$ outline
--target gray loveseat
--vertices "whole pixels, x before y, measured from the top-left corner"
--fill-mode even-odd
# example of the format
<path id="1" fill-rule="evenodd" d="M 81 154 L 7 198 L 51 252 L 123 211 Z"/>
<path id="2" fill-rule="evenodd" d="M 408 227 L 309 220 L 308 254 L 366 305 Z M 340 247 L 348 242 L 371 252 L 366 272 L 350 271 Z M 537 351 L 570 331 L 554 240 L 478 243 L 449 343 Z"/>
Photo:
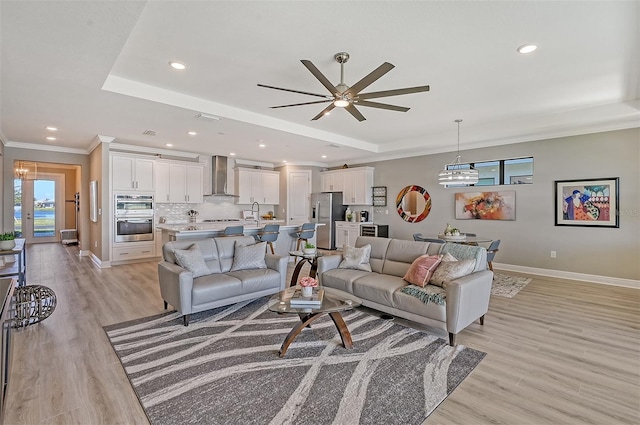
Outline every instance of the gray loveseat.
<path id="1" fill-rule="evenodd" d="M 338 268 L 343 255 L 331 255 L 320 257 L 318 261 L 318 273 L 321 284 L 341 291 L 359 298 L 364 306 L 430 326 L 447 329 L 450 345 L 455 345 L 455 338 L 458 333 L 476 320 L 483 324 L 488 308 L 493 277 L 493 272 L 487 269 L 486 248 L 475 246 L 421 242 L 360 236 L 356 241 L 355 247 L 361 247 L 367 244 L 371 245 L 370 264 L 372 272 L 359 270 Z M 426 303 L 417 297 L 401 292 L 408 284 L 403 277 L 415 259 L 424 254 L 441 254 L 448 252 L 455 256 L 476 259 L 474 271 L 469 275 L 450 281 L 446 286 L 446 299 L 443 306 L 433 302 Z"/>
<path id="2" fill-rule="evenodd" d="M 189 322 L 190 314 L 276 293 L 284 289 L 287 270 L 287 258 L 265 253 L 265 261 L 267 268 L 259 268 L 231 271 L 235 253 L 236 241 L 241 245 L 252 245 L 256 243 L 253 237 L 239 236 L 241 237 L 219 237 L 190 241 L 175 241 L 166 243 L 163 247 L 163 260 L 158 264 L 159 284 L 165 307 L 170 304 L 182 314 L 185 327 Z M 174 250 L 187 250 L 194 244 L 198 245 L 210 274 L 194 278 L 194 274 L 178 265 Z"/>

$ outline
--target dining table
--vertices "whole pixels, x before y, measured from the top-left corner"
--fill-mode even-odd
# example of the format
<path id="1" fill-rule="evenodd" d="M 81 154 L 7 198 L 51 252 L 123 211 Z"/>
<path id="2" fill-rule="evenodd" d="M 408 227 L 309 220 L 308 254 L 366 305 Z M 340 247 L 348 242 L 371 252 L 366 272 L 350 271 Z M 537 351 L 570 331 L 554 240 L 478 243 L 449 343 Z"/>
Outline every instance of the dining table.
<path id="1" fill-rule="evenodd" d="M 447 242 L 452 243 L 466 244 L 473 245 L 477 245 L 481 243 L 489 243 L 493 241 L 493 239 L 489 237 L 481 236 L 467 236 L 463 238 L 457 237 L 449 237 L 441 235 L 426 235 L 425 238 L 441 239 Z"/>

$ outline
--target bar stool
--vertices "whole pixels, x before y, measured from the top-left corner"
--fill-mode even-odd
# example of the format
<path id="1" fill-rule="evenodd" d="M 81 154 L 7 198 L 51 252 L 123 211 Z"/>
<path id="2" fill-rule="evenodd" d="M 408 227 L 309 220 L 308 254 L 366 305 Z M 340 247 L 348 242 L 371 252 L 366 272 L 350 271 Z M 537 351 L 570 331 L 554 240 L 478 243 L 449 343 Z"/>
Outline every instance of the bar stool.
<path id="1" fill-rule="evenodd" d="M 244 236 L 244 227 L 243 225 L 240 225 L 236 226 L 229 226 L 224 229 L 223 237 L 224 236 Z"/>
<path id="2" fill-rule="evenodd" d="M 312 239 L 315 233 L 316 227 L 315 223 L 304 223 L 299 229 L 299 230 L 290 234 L 291 237 L 297 238 L 296 251 L 300 251 L 301 250 L 300 246 L 303 240 L 307 244 L 308 239 Z M 299 260 L 298 256 L 295 256 L 295 261 L 297 264 L 298 258 Z"/>
<path id="3" fill-rule="evenodd" d="M 273 255 L 275 255 L 273 244 L 277 239 L 279 235 L 279 231 L 280 225 L 278 224 L 269 224 L 265 225 L 261 232 L 255 235 L 255 239 L 260 242 L 266 242 L 270 248 Z"/>

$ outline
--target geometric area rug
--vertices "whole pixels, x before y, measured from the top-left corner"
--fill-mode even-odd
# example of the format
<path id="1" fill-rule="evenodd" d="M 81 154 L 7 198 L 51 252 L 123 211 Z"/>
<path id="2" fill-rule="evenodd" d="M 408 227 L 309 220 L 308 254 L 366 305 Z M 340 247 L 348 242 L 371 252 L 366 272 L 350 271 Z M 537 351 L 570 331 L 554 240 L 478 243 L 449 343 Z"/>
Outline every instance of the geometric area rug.
<path id="1" fill-rule="evenodd" d="M 490 294 L 508 298 L 512 298 L 529 283 L 532 281 L 532 278 L 528 278 L 503 274 L 499 273 L 494 273 L 494 278 L 491 293 Z"/>
<path id="2" fill-rule="evenodd" d="M 280 346 L 289 332 L 299 320 L 298 315 L 273 313 L 267 310 L 268 296 L 191 315 L 189 327 L 183 326 L 181 317 L 174 312 L 103 327 L 151 424 L 420 424 L 468 375 L 487 354 L 461 345 L 450 347 L 446 341 L 436 336 L 381 319 L 358 310 L 344 312 L 343 317 L 352 335 L 353 349 L 344 349 L 334 324 L 328 317 L 320 319 L 300 333 L 283 358 L 278 357 Z"/>

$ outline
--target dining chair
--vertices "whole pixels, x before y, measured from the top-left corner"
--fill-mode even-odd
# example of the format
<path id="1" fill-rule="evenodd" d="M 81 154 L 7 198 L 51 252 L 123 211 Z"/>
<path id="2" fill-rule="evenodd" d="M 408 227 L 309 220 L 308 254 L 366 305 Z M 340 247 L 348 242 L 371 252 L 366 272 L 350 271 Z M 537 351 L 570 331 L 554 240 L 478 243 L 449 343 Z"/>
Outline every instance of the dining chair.
<path id="1" fill-rule="evenodd" d="M 413 234 L 414 241 L 431 242 L 442 243 L 446 243 L 446 241 L 442 239 L 434 238 L 430 238 L 422 237 L 422 233 L 417 233 Z"/>
<path id="2" fill-rule="evenodd" d="M 271 248 L 271 253 L 275 255 L 273 243 L 278 239 L 280 226 L 279 224 L 269 224 L 265 225 L 262 231 L 255 235 L 255 239 L 260 242 L 267 242 L 267 245 Z"/>
<path id="3" fill-rule="evenodd" d="M 495 256 L 496 252 L 500 251 L 499 250 L 498 248 L 501 241 L 502 240 L 495 240 L 493 241 L 492 241 L 487 249 L 487 260 L 488 266 L 491 271 L 493 271 L 492 262 Z"/>
<path id="4" fill-rule="evenodd" d="M 223 237 L 224 236 L 244 236 L 244 227 L 243 225 L 240 225 L 236 226 L 229 226 L 224 229 Z"/>
<path id="5" fill-rule="evenodd" d="M 305 223 L 295 232 L 290 233 L 290 237 L 297 238 L 296 248 L 296 252 L 301 250 L 300 246 L 302 242 L 308 243 L 309 239 L 313 238 L 316 230 L 316 223 Z M 296 263 L 299 259 L 296 255 L 295 261 Z"/>

